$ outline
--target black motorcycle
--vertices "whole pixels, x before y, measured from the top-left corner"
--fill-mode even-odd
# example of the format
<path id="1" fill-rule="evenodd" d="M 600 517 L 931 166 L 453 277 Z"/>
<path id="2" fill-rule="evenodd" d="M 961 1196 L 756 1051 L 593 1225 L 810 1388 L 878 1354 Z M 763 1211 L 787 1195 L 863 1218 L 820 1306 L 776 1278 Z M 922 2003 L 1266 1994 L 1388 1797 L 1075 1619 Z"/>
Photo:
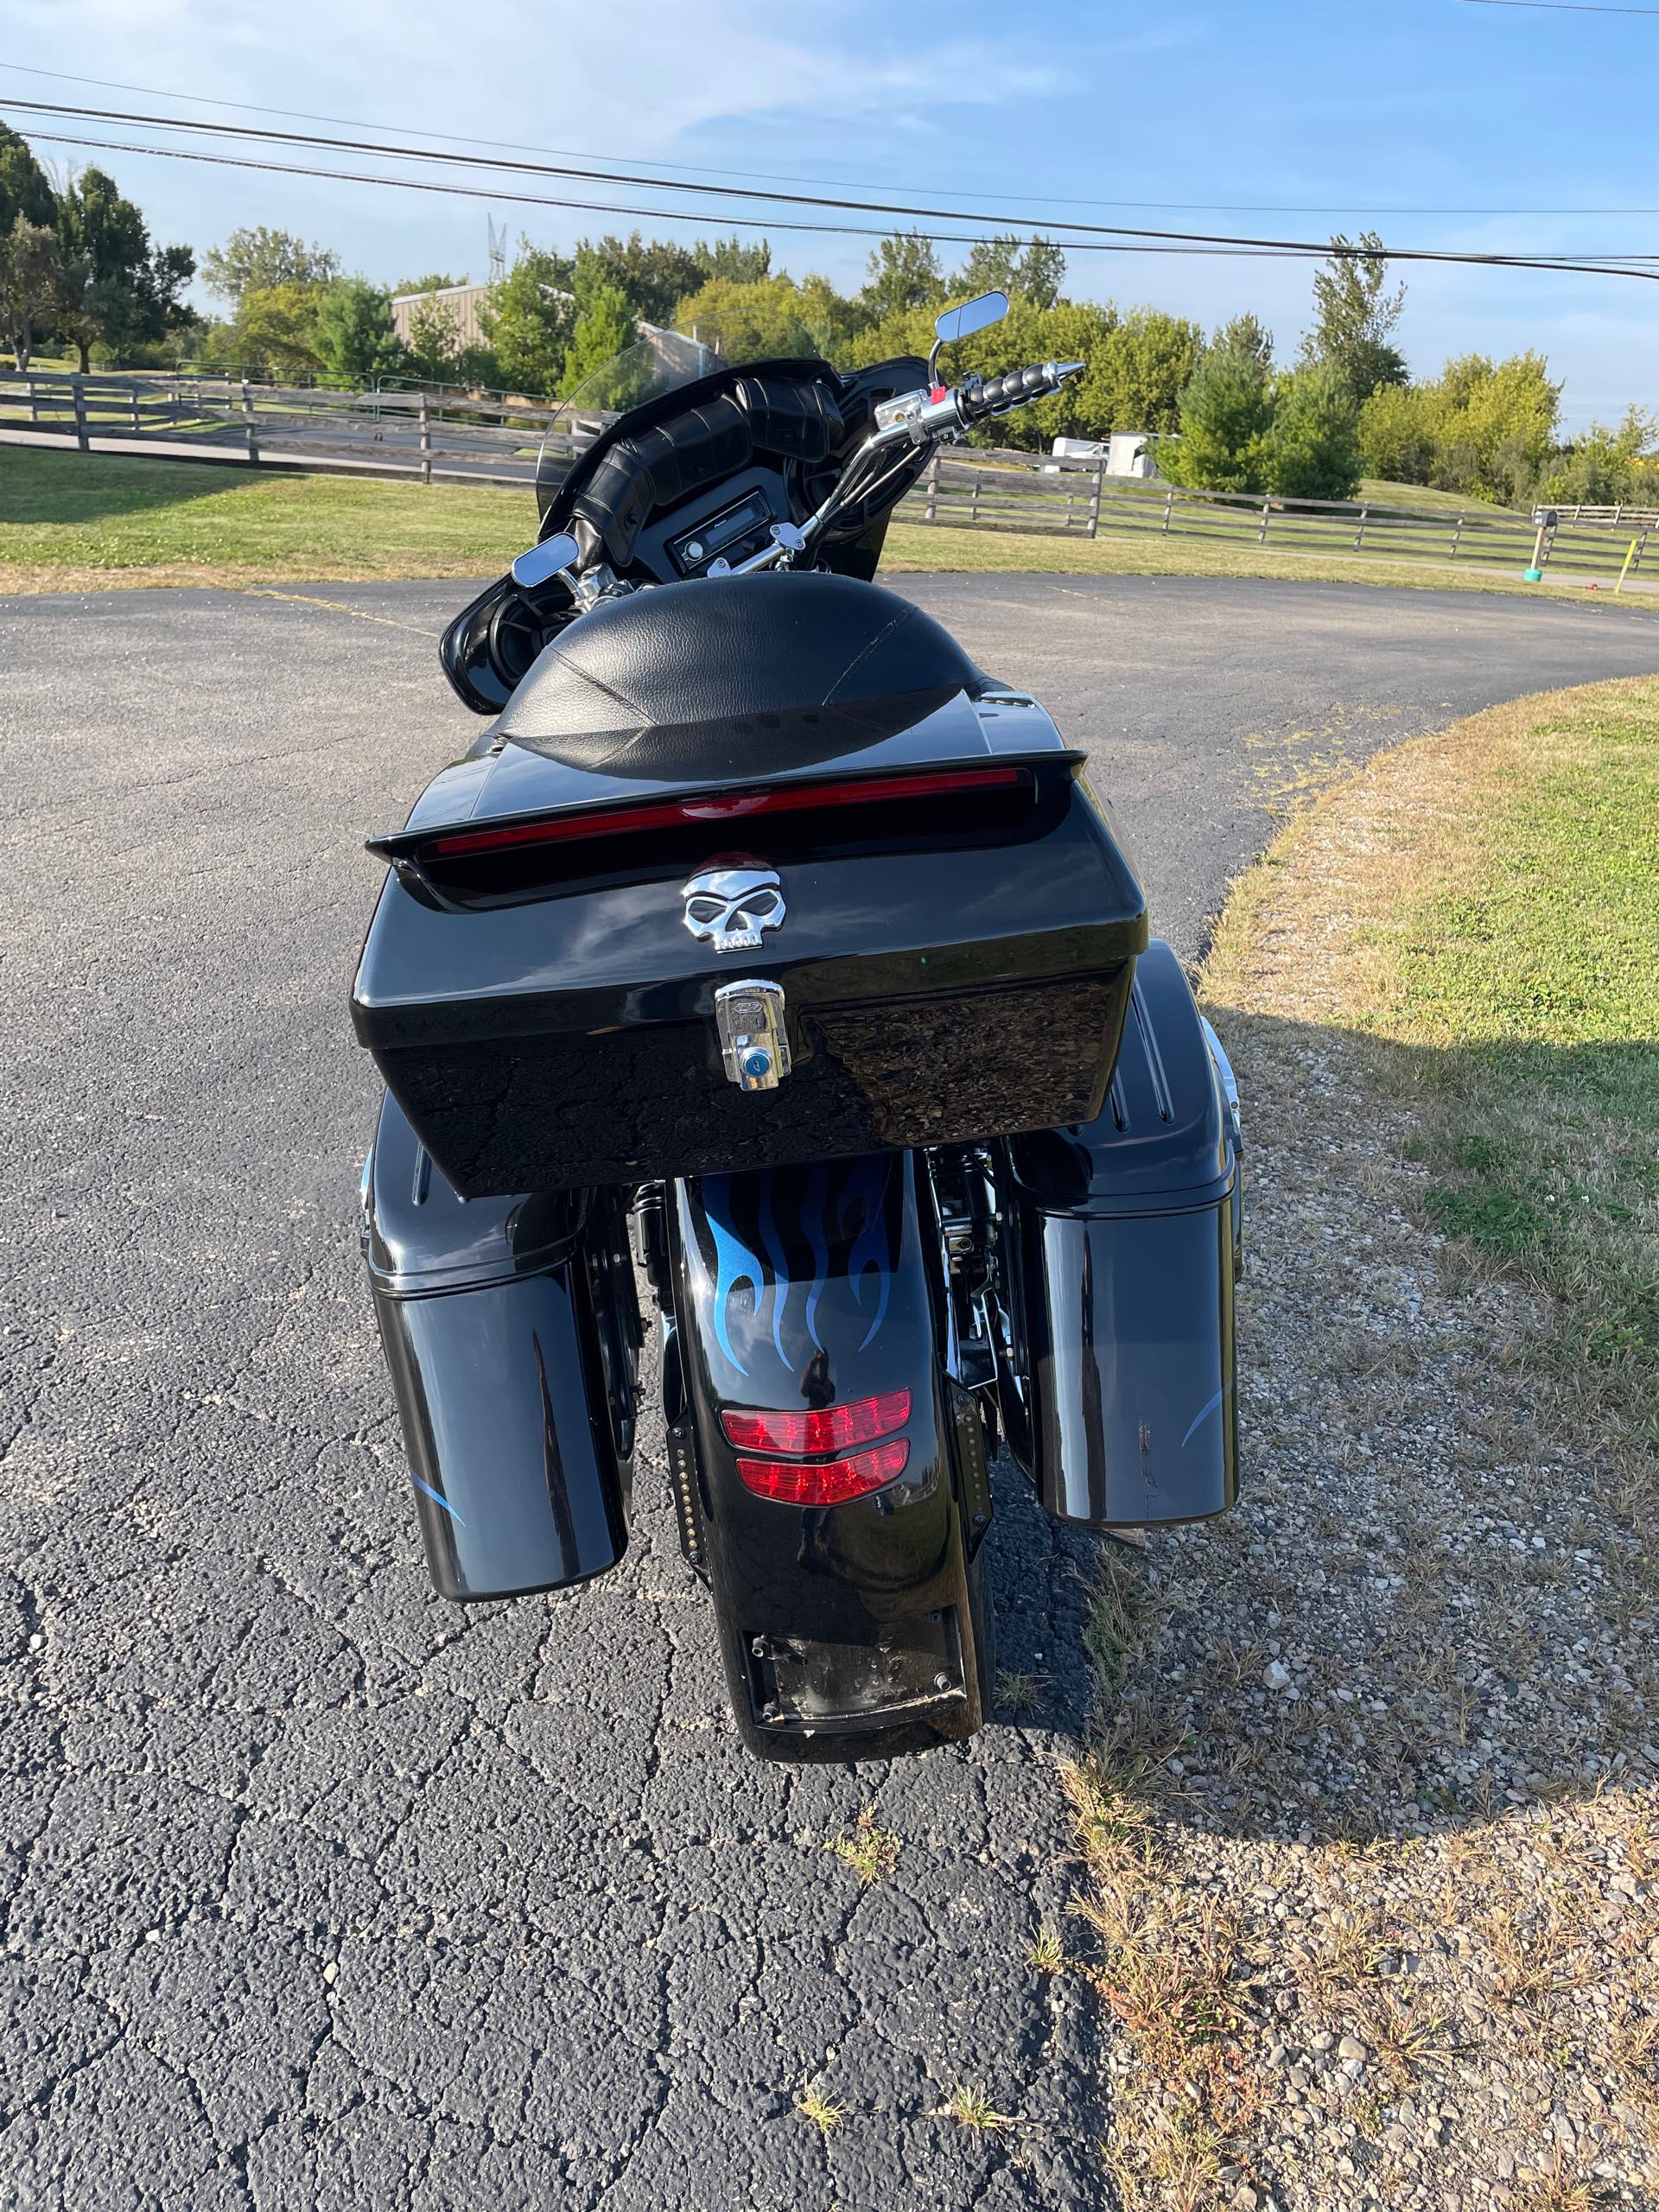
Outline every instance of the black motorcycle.
<path id="1" fill-rule="evenodd" d="M 939 349 L 1007 311 L 997 294 L 942 316 L 934 353 L 842 375 L 811 358 L 728 365 L 662 334 L 621 358 L 572 409 L 585 448 L 546 446 L 538 478 L 541 540 L 449 626 L 441 658 L 454 689 L 490 724 L 373 850 L 390 866 L 362 953 L 352 1011 L 388 1090 L 363 1181 L 363 1244 L 434 1582 L 451 1599 L 497 1599 L 573 1585 L 615 1566 L 626 1545 L 644 1331 L 635 1264 L 661 1313 L 656 1365 L 683 1553 L 709 1591 L 738 1729 L 760 1757 L 849 1758 L 967 1737 L 982 1725 L 995 1679 L 981 1551 L 994 1511 L 987 1459 L 999 1440 L 1060 1519 L 1120 1531 L 1218 1514 L 1236 1489 L 1234 1283 L 1239 1256 L 1238 1114 L 1230 1071 L 1168 946 L 1148 940 L 1145 897 L 1113 819 L 1039 703 L 984 675 L 936 621 L 873 582 L 890 515 L 941 443 L 1059 387 L 1080 363 L 939 383 Z"/>

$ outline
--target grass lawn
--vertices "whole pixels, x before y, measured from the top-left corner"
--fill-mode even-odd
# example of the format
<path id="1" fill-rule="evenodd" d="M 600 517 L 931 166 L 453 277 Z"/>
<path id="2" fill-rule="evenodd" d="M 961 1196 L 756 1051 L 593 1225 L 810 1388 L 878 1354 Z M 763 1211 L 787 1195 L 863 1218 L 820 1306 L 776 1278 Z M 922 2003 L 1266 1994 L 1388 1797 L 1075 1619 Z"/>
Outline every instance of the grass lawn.
<path id="1" fill-rule="evenodd" d="M 1245 1106 L 1245 1274 L 1240 1287 L 1242 1486 L 1236 1510 L 1216 1523 L 1153 1534 L 1138 1563 L 1109 1565 L 1090 1623 L 1103 1706 L 1091 1745 L 1064 1769 L 1087 1881 L 1074 1913 L 1033 1944 L 1032 1970 L 1087 1981 L 1102 2004 L 1114 2118 L 1103 2152 L 1125 2212 L 1209 2212 L 1234 2202 L 1237 2179 L 1298 2212 L 1358 2202 L 1348 2178 L 1360 2164 L 1367 2203 L 1504 2203 L 1525 2212 L 1659 2201 L 1659 677 L 1521 700 L 1385 754 L 1307 807 L 1233 889 L 1205 968 L 1205 999 L 1237 1069 Z"/>
<path id="2" fill-rule="evenodd" d="M 233 585 L 479 575 L 499 571 L 532 536 L 534 508 L 527 490 L 385 483 L 341 476 L 262 473 L 207 463 L 96 455 L 0 444 L 0 589 L 24 592 L 166 584 Z M 1516 574 L 1454 563 L 1423 563 L 1126 533 L 1090 540 L 1025 533 L 944 529 L 899 522 L 890 531 L 884 565 L 892 571 L 994 571 L 1277 577 L 1519 593 L 1607 601 L 1611 593 L 1564 582 L 1527 587 Z"/>
<path id="3" fill-rule="evenodd" d="M 535 505 L 528 491 L 379 483 L 365 479 L 261 473 L 204 463 L 60 453 L 30 447 L 0 445 L 0 588 L 37 592 L 128 584 L 293 582 L 482 575 L 498 571 L 535 536 Z"/>
<path id="4" fill-rule="evenodd" d="M 1384 760 L 1327 807 L 1369 806 L 1372 849 L 1349 888 L 1342 1012 L 1377 1044 L 1382 1075 L 1413 1104 L 1421 1125 L 1412 1148 L 1429 1175 L 1422 1203 L 1433 1226 L 1488 1264 L 1512 1271 L 1545 1298 L 1551 1326 L 1534 1344 L 1552 1376 L 1632 1465 L 1659 1449 L 1659 679 L 1643 678 L 1505 705 Z M 1253 934 L 1322 820 L 1318 808 L 1237 890 L 1215 948 L 1215 972 L 1249 960 Z"/>

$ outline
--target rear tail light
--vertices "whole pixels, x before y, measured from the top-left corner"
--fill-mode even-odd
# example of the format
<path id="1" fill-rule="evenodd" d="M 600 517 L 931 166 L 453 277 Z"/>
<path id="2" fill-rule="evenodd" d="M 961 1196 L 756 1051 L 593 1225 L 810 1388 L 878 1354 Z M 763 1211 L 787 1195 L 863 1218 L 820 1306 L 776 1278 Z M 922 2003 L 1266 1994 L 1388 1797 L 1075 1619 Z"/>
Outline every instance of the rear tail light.
<path id="1" fill-rule="evenodd" d="M 445 833 L 405 833 L 372 841 L 369 848 L 388 860 L 413 858 L 423 865 L 438 865 L 542 848 L 568 846 L 655 832 L 703 830 L 725 823 L 877 807 L 954 798 L 1030 796 L 1035 785 L 1031 769 L 1015 766 L 968 766 L 786 784 L 619 806 L 608 806 Z"/>
<path id="2" fill-rule="evenodd" d="M 847 1404 L 802 1412 L 739 1409 L 726 1409 L 720 1417 L 728 1440 L 739 1449 L 799 1456 L 843 1453 L 880 1440 L 904 1426 L 911 1414 L 911 1393 L 906 1389 Z"/>
<path id="3" fill-rule="evenodd" d="M 902 1473 L 908 1460 L 909 1443 L 905 1438 L 893 1438 L 849 1457 L 814 1463 L 738 1458 L 735 1464 L 741 1481 L 753 1494 L 795 1506 L 812 1507 L 831 1506 L 847 1503 L 882 1487 Z"/>

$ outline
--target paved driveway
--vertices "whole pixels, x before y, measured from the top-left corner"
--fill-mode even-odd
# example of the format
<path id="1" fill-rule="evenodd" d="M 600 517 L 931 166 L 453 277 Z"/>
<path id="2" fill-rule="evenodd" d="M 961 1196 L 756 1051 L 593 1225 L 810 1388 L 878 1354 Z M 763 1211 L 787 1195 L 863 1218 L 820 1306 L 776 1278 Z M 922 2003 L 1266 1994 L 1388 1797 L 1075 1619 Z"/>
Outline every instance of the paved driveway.
<path id="1" fill-rule="evenodd" d="M 911 1763 L 794 1772 L 745 1764 L 724 1724 L 708 1614 L 678 1562 L 656 1433 L 645 1428 L 635 1546 L 622 1571 L 580 1594 L 461 1613 L 429 1594 L 353 1243 L 354 1185 L 374 1093 L 344 1001 L 376 874 L 359 847 L 475 728 L 441 687 L 431 639 L 464 588 L 418 584 L 272 596 L 171 593 L 0 601 L 0 1033 L 5 1112 L 0 1117 L 0 1834 L 7 1918 L 0 2069 L 0 2204 L 24 2209 L 543 2207 L 613 2212 L 1096 2205 L 1103 2025 L 1075 1986 L 1033 1973 L 1024 1948 L 1071 1880 L 1056 1768 L 1087 1712 L 1077 1641 L 1089 1542 L 1054 1534 L 1007 1481 L 992 1543 L 1002 1665 L 1047 1677 L 1041 1715 Z M 1357 588 L 993 576 L 902 580 L 1003 677 L 1035 686 L 1091 753 L 1142 855 L 1165 931 L 1190 951 L 1282 786 L 1494 698 L 1659 664 L 1659 617 Z M 896 1871 L 868 1890 L 823 1848 L 869 1803 L 901 1845 Z M 941 2112 L 958 2081 L 1029 2125 L 976 2136 Z M 848 2113 L 827 2147 L 792 2105 L 806 2076 Z"/>

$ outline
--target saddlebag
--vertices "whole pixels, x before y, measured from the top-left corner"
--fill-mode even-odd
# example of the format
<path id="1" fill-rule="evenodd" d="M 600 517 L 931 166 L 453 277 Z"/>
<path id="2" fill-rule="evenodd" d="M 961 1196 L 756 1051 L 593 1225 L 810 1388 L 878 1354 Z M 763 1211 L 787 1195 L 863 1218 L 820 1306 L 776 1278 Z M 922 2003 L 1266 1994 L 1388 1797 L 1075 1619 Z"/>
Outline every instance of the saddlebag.
<path id="1" fill-rule="evenodd" d="M 579 1583 L 614 1566 L 625 1551 L 638 1325 L 620 1208 L 591 1207 L 569 1196 L 464 1202 L 445 1182 L 395 1102 L 386 1099 L 363 1179 L 362 1243 L 381 1339 L 393 1383 L 429 1571 L 440 1594 L 461 1601 L 498 1599 Z"/>
<path id="2" fill-rule="evenodd" d="M 1239 1166 L 1236 1096 L 1224 1054 L 1199 1014 L 1174 952 L 1156 941 L 1137 963 L 1128 1020 L 1104 1109 L 1090 1123 L 1015 1138 L 1006 1149 L 1016 1202 L 1006 1211 L 1011 1344 L 1001 1399 L 1009 1444 L 1048 1511 L 1060 1519 L 1109 1529 L 1214 1516 L 1235 1503 L 1237 1473 L 1234 1286 L 1238 1261 Z"/>
<path id="3" fill-rule="evenodd" d="M 1146 942 L 1145 897 L 1113 830 L 1039 707 L 1009 694 L 976 699 L 962 690 L 816 712 L 809 744 L 756 784 L 632 788 L 506 747 L 496 763 L 462 763 L 448 804 L 473 809 L 460 831 L 437 779 L 410 830 L 376 845 L 393 863 L 365 944 L 353 1003 L 357 1030 L 415 1128 L 454 1188 L 469 1198 L 751 1169 L 982 1139 L 1088 1119 L 1099 1110 L 1125 1016 L 1135 957 Z M 772 1088 L 739 1087 L 718 1027 L 721 987 L 758 982 L 779 991 L 788 1069 Z M 781 760 L 779 733 L 712 731 L 694 758 Z M 552 792 L 560 806 L 493 826 L 480 808 L 546 806 Z"/>

